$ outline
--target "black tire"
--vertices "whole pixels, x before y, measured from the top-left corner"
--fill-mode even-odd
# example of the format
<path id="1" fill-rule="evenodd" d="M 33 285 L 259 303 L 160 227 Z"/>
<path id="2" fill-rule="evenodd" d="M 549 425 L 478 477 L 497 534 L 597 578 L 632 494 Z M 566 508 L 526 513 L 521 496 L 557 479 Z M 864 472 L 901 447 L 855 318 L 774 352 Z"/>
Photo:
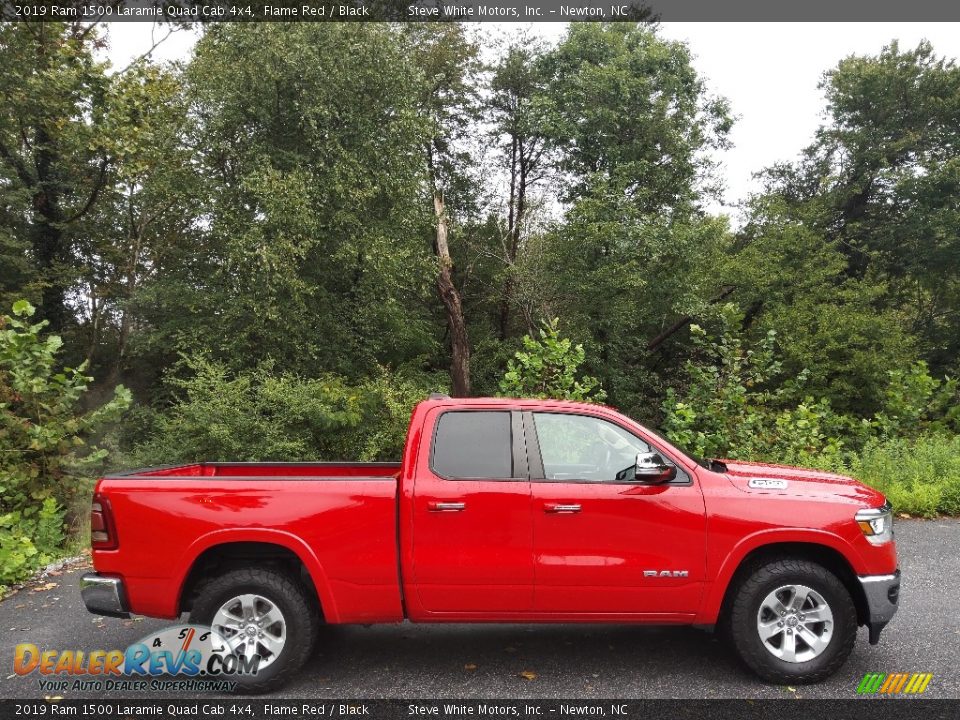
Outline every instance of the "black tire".
<path id="1" fill-rule="evenodd" d="M 190 615 L 190 623 L 210 626 L 218 610 L 232 598 L 249 593 L 259 595 L 273 603 L 282 612 L 286 627 L 286 639 L 280 652 L 273 661 L 254 676 L 235 675 L 228 678 L 232 681 L 237 681 L 236 692 L 246 694 L 258 694 L 278 689 L 292 679 L 301 669 L 311 654 L 320 623 L 319 617 L 302 586 L 290 576 L 280 571 L 271 569 L 234 569 L 211 579 L 199 587 Z"/>
<path id="2" fill-rule="evenodd" d="M 743 662 L 763 680 L 778 684 L 805 684 L 819 682 L 836 672 L 844 663 L 852 651 L 857 632 L 857 615 L 854 603 L 846 587 L 831 571 L 816 563 L 807 560 L 780 558 L 761 563 L 751 569 L 733 589 L 730 604 L 721 628 Z M 803 662 L 788 662 L 776 656 L 768 650 L 760 636 L 758 622 L 764 600 L 777 589 L 789 585 L 804 585 L 818 593 L 826 602 L 833 616 L 833 625 L 826 645 L 817 656 Z M 772 642 L 784 642 L 775 637 Z"/>

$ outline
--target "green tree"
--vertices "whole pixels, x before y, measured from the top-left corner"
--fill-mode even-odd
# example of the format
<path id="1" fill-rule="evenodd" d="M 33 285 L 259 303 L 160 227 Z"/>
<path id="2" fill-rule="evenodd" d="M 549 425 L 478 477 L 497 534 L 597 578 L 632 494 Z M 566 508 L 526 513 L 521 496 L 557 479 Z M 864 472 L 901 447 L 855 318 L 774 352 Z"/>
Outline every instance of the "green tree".
<path id="1" fill-rule="evenodd" d="M 164 270 L 144 282 L 136 304 L 151 327 L 152 346 L 168 348 L 167 364 L 176 360 L 176 352 L 206 352 L 236 369 L 251 369 L 272 358 L 277 370 L 311 377 L 327 372 L 360 377 L 382 364 L 422 363 L 435 355 L 439 343 L 430 306 L 430 258 L 422 236 L 430 221 L 421 201 L 424 176 L 420 153 L 425 136 L 417 108 L 415 77 L 397 30 L 382 24 L 319 23 L 298 25 L 222 25 L 210 28 L 198 44 L 185 78 L 194 125 L 187 136 L 204 190 L 206 206 L 194 220 L 193 243 L 178 246 L 165 259 Z"/>
<path id="2" fill-rule="evenodd" d="M 157 379 L 158 370 L 172 354 L 156 351 L 146 337 L 135 337 L 134 328 L 150 316 L 154 298 L 143 290 L 186 254 L 194 253 L 201 244 L 198 219 L 204 214 L 206 192 L 193 163 L 194 150 L 183 142 L 189 128 L 188 110 L 181 78 L 177 72 L 138 62 L 115 81 L 109 126 L 112 161 L 107 182 L 89 218 L 87 236 L 75 244 L 80 270 L 79 314 L 84 323 L 76 335 L 87 360 L 108 386 L 129 381 L 140 390 Z"/>
<path id="3" fill-rule="evenodd" d="M 512 313 L 517 302 L 516 287 L 522 275 L 518 267 L 526 238 L 528 216 L 531 212 L 531 193 L 548 176 L 550 156 L 546 133 L 546 99 L 544 93 L 546 78 L 543 61 L 546 50 L 541 43 L 527 35 L 508 44 L 492 71 L 487 108 L 494 124 L 493 128 L 508 179 L 508 195 L 506 199 L 506 218 L 499 249 L 504 268 L 497 320 L 497 334 L 501 341 L 509 335 Z"/>
<path id="4" fill-rule="evenodd" d="M 850 394 L 860 391 L 870 395 L 866 404 L 876 407 L 884 368 L 859 369 L 870 351 L 880 358 L 895 357 L 898 344 L 923 356 L 936 373 L 954 369 L 960 345 L 960 231 L 960 67 L 936 54 L 928 42 L 904 51 L 895 41 L 875 56 L 850 56 L 825 75 L 822 85 L 827 97 L 827 119 L 798 163 L 776 166 L 766 171 L 767 191 L 752 213 L 761 229 L 744 240 L 757 246 L 757 256 L 776 234 L 804 232 L 823 245 L 811 257 L 832 256 L 833 277 L 820 286 L 830 297 L 840 287 L 862 322 L 851 316 L 827 325 L 854 325 L 851 344 L 862 353 L 850 372 L 840 356 L 824 365 L 846 378 L 846 386 L 828 390 L 850 404 Z M 871 315 L 876 329 L 871 331 L 865 319 Z M 815 261 L 801 271 L 809 273 Z M 820 331 L 810 334 L 816 343 Z"/>
<path id="5" fill-rule="evenodd" d="M 907 308 L 887 304 L 890 281 L 874 271 L 862 278 L 849 276 L 847 256 L 836 245 L 825 241 L 821 232 L 788 207 L 779 196 L 764 195 L 751 200 L 749 222 L 741 229 L 727 256 L 718 261 L 713 271 L 733 290 L 732 297 L 745 309 L 743 328 L 755 342 L 771 331 L 776 331 L 786 374 L 793 375 L 807 371 L 809 393 L 830 398 L 837 411 L 867 416 L 877 411 L 883 402 L 882 393 L 890 368 L 905 368 L 918 356 L 918 343 L 908 329 Z"/>
<path id="6" fill-rule="evenodd" d="M 56 332 L 72 323 L 68 296 L 76 281 L 76 264 L 72 249 L 83 223 L 104 188 L 110 163 L 109 138 L 105 125 L 110 109 L 111 82 L 104 63 L 95 60 L 95 50 L 102 46 L 103 38 L 97 24 L 75 22 L 28 23 L 0 23 L 0 64 L 4 69 L 0 83 L 0 192 L 7 228 L 3 234 L 13 267 L 20 269 L 13 277 L 18 286 L 2 288 L 8 295 L 25 290 L 38 299 L 40 314 Z M 26 251 L 29 264 L 22 262 Z"/>
<path id="7" fill-rule="evenodd" d="M 592 369 L 601 375 L 614 403 L 645 418 L 670 374 L 676 371 L 666 329 L 676 324 L 677 318 L 702 315 L 722 289 L 709 271 L 728 238 L 725 221 L 706 217 L 700 207 L 713 190 L 710 150 L 724 146 L 731 121 L 724 101 L 711 96 L 693 68 L 687 46 L 661 38 L 651 26 L 627 24 L 572 24 L 565 39 L 546 57 L 548 134 L 568 189 L 563 198 L 569 203 L 565 219 L 550 236 L 550 246 L 541 272 L 552 306 L 587 342 Z"/>
<path id="8" fill-rule="evenodd" d="M 549 75 L 550 137 L 563 152 L 559 165 L 570 177 L 568 200 L 622 198 L 643 212 L 673 214 L 698 204 L 702 190 L 711 188 L 713 164 L 708 151 L 727 146 L 726 136 L 732 123 L 725 99 L 710 95 L 691 63 L 690 51 L 685 44 L 661 38 L 652 25 L 625 23 L 573 23 L 559 46 L 545 59 Z"/>
<path id="9" fill-rule="evenodd" d="M 835 467 L 846 461 L 857 462 L 857 456 L 866 446 L 893 441 L 908 443 L 937 435 L 953 435 L 960 429 L 958 383 L 952 379 L 939 380 L 931 376 L 924 362 L 915 363 L 904 369 L 889 370 L 881 392 L 883 403 L 874 415 L 859 415 L 837 412 L 828 397 L 815 394 L 810 384 L 811 372 L 803 368 L 794 374 L 783 361 L 779 335 L 771 328 L 756 342 L 740 329 L 743 315 L 732 303 L 724 306 L 713 334 L 695 324 L 691 329 L 694 351 L 686 363 L 686 379 L 682 388 L 668 390 L 663 407 L 665 418 L 663 427 L 670 438 L 701 456 L 763 459 L 794 464 Z"/>
<path id="10" fill-rule="evenodd" d="M 687 383 L 682 393 L 669 389 L 664 402 L 664 431 L 671 440 L 703 457 L 723 457 L 809 463 L 814 455 L 836 457 L 843 444 L 842 432 L 845 420 L 836 416 L 826 400 L 816 399 L 806 394 L 807 372 L 803 371 L 796 375 L 786 375 L 776 347 L 776 332 L 771 330 L 753 345 L 737 329 L 742 317 L 734 305 L 728 304 L 722 308 L 718 332 L 712 336 L 700 326 L 692 325 L 691 333 L 697 358 L 686 362 Z"/>

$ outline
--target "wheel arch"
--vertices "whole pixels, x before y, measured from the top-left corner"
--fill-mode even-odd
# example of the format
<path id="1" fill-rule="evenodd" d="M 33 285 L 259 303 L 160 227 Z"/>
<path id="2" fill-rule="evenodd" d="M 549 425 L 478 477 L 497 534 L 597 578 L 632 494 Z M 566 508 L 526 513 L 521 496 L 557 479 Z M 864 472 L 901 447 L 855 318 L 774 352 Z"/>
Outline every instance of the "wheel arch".
<path id="1" fill-rule="evenodd" d="M 280 567 L 297 579 L 306 590 L 309 598 L 316 603 L 316 609 L 326 622 L 336 622 L 337 612 L 325 573 L 315 555 L 297 539 L 281 532 L 265 530 L 251 533 L 215 532 L 196 541 L 186 555 L 188 560 L 181 565 L 178 588 L 177 613 L 189 612 L 197 591 L 206 577 L 240 567 L 247 567 L 253 564 Z"/>
<path id="2" fill-rule="evenodd" d="M 866 624 L 869 618 L 869 610 L 866 597 L 856 572 L 846 556 L 835 547 L 824 543 L 807 540 L 801 541 L 777 541 L 756 546 L 743 555 L 729 574 L 729 578 L 724 587 L 715 618 L 721 619 L 729 612 L 734 592 L 740 583 L 752 570 L 760 565 L 778 558 L 801 559 L 814 562 L 824 567 L 836 576 L 848 591 L 856 609 L 858 626 Z"/>

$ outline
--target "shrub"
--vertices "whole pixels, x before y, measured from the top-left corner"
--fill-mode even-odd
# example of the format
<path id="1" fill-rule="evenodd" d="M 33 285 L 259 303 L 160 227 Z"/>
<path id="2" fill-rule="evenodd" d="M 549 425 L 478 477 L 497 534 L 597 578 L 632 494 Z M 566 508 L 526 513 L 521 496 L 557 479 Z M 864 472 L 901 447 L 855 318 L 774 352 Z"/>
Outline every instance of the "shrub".
<path id="1" fill-rule="evenodd" d="M 64 512 L 53 498 L 47 498 L 38 506 L 31 506 L 21 511 L 8 512 L 0 517 L 0 586 L 21 580 L 30 574 L 35 568 L 43 566 L 55 558 L 64 540 Z"/>
<path id="2" fill-rule="evenodd" d="M 446 390 L 449 379 L 447 375 L 437 376 L 426 374 L 394 374 L 382 367 L 377 375 L 364 381 L 360 386 L 362 401 L 363 421 L 359 429 L 346 435 L 341 442 L 342 448 L 339 456 L 367 461 L 382 460 L 397 460 L 401 458 L 413 406 L 433 392 Z"/>
<path id="3" fill-rule="evenodd" d="M 101 467 L 107 452 L 90 445 L 87 439 L 106 424 L 115 421 L 130 403 L 130 395 L 121 385 L 112 400 L 93 411 L 81 411 L 80 402 L 92 379 L 84 374 L 84 367 L 59 369 L 56 361 L 62 340 L 56 335 L 43 336 L 44 322 L 32 324 L 29 320 L 35 309 L 24 300 L 13 305 L 13 315 L 0 317 L 0 584 L 9 584 L 25 577 L 36 567 L 46 562 L 59 550 L 64 538 L 65 507 L 76 506 L 76 497 L 88 490 L 89 476 Z"/>
<path id="4" fill-rule="evenodd" d="M 186 370 L 185 376 L 169 376 L 167 382 L 175 397 L 170 407 L 153 416 L 148 439 L 137 446 L 127 461 L 143 465 L 206 461 L 304 461 L 329 459 L 374 460 L 400 457 L 412 406 L 431 391 L 431 376 L 400 376 L 381 368 L 377 376 L 354 384 L 335 374 L 311 379 L 289 374 L 274 375 L 269 361 L 251 371 L 232 372 L 223 364 L 201 355 L 184 358 L 181 370 Z"/>
<path id="5" fill-rule="evenodd" d="M 185 377 L 169 375 L 166 382 L 176 396 L 172 405 L 156 417 L 151 439 L 139 446 L 135 454 L 139 463 L 154 464 L 201 461 L 296 461 L 314 458 L 326 434 L 347 427 L 356 427 L 360 421 L 360 402 L 357 394 L 334 377 L 305 380 L 289 375 L 274 376 L 268 363 L 250 372 L 232 373 L 225 365 L 201 355 L 184 358 Z"/>
<path id="6" fill-rule="evenodd" d="M 873 418 L 858 418 L 835 413 L 827 400 L 802 395 L 806 374 L 783 378 L 775 346 L 776 335 L 771 331 L 752 347 L 734 330 L 740 319 L 734 307 L 729 305 L 721 314 L 720 332 L 712 338 L 701 327 L 691 327 L 697 360 L 685 363 L 689 384 L 682 395 L 671 389 L 663 406 L 665 432 L 671 440 L 701 456 L 765 460 L 849 473 L 885 493 L 898 511 L 928 517 L 940 514 L 960 514 L 960 438 L 956 435 L 960 406 L 957 401 L 957 383 L 950 379 L 941 381 L 931 377 L 925 364 L 919 361 L 906 369 L 890 372 L 882 410 Z"/>
<path id="7" fill-rule="evenodd" d="M 607 396 L 597 379 L 590 376 L 577 377 L 578 370 L 585 360 L 585 351 L 582 344 L 574 345 L 570 338 L 561 338 L 558 328 L 558 319 L 554 319 L 540 329 L 538 339 L 527 335 L 522 339 L 523 349 L 515 353 L 514 358 L 508 361 L 507 369 L 500 384 L 500 395 L 510 397 L 546 398 L 602 402 Z"/>
<path id="8" fill-rule="evenodd" d="M 664 412 L 664 431 L 671 440 L 701 456 L 752 459 L 776 458 L 782 461 L 798 461 L 817 455 L 838 453 L 844 442 L 838 433 L 844 422 L 831 409 L 828 400 L 806 397 L 799 400 L 806 378 L 805 372 L 785 379 L 775 348 L 776 334 L 772 329 L 752 348 L 734 329 L 740 318 L 734 305 L 727 305 L 720 314 L 721 331 L 713 338 L 697 324 L 691 327 L 692 341 L 700 363 L 689 360 L 685 367 L 690 381 L 683 396 L 669 388 L 662 407 Z"/>
<path id="9" fill-rule="evenodd" d="M 884 394 L 884 405 L 873 421 L 873 425 L 880 437 L 915 437 L 927 432 L 960 432 L 960 397 L 957 380 L 949 378 L 941 380 L 932 377 L 925 362 L 917 361 L 904 370 L 893 370 L 888 372 L 889 382 Z"/>
<path id="10" fill-rule="evenodd" d="M 946 515 L 956 516 L 960 515 L 960 475 L 956 475 L 945 482 L 940 494 L 939 507 L 940 512 Z"/>

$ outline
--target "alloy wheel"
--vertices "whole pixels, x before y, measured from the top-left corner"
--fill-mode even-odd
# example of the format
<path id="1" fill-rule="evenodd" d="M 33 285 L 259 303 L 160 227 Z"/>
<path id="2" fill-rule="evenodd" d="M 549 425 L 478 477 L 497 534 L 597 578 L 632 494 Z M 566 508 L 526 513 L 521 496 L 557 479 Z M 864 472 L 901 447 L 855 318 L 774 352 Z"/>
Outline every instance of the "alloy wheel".
<path id="1" fill-rule="evenodd" d="M 832 638 L 834 626 L 833 613 L 822 595 L 806 585 L 792 584 L 782 586 L 769 593 L 761 603 L 757 616 L 757 631 L 764 648 L 777 658 L 790 663 L 800 663 L 809 661 L 820 655 L 828 646 Z"/>
<path id="2" fill-rule="evenodd" d="M 287 638 L 285 618 L 279 608 L 269 599 L 257 594 L 244 594 L 232 598 L 223 603 L 214 616 L 211 627 L 227 641 L 235 654 L 240 655 L 249 660 L 256 656 L 260 657 L 258 672 L 270 666 L 281 654 Z"/>

